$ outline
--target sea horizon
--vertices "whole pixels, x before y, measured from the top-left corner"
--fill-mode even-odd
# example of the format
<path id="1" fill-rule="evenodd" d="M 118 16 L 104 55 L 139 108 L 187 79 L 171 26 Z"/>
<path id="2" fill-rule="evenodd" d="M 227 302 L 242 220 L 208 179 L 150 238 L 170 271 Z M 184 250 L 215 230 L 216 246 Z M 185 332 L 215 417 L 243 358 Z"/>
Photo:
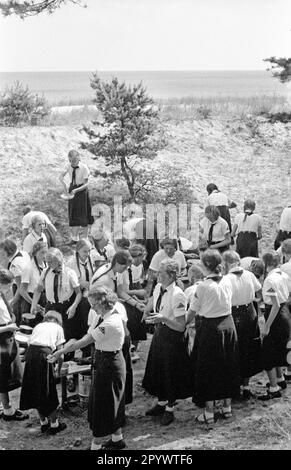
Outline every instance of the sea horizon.
<path id="1" fill-rule="evenodd" d="M 286 85 L 282 84 L 266 70 L 244 70 L 122 70 L 96 70 L 103 80 L 110 80 L 112 76 L 116 76 L 121 80 L 131 85 L 141 82 L 153 98 L 162 100 L 188 98 L 201 98 L 217 96 L 222 97 L 246 97 L 268 95 L 266 96 L 278 95 L 285 96 L 288 91 Z M 61 102 L 85 102 L 93 99 L 94 93 L 90 86 L 90 79 L 95 71 L 16 71 L 0 72 L 0 92 L 11 86 L 17 81 L 28 87 L 32 93 L 43 94 L 52 105 Z"/>

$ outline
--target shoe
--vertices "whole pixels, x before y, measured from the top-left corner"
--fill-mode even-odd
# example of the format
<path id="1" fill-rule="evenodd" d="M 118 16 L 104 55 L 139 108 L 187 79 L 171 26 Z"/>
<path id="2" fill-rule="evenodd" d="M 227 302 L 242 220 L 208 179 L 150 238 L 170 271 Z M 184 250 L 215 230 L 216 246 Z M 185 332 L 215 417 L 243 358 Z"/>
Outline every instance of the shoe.
<path id="1" fill-rule="evenodd" d="M 155 406 L 150 409 L 146 411 L 145 415 L 148 416 L 161 416 L 165 413 L 166 405 L 162 406 L 158 404 L 155 405 Z"/>
<path id="2" fill-rule="evenodd" d="M 6 421 L 21 421 L 25 420 L 29 418 L 29 415 L 19 410 L 16 410 L 13 415 L 7 415 L 3 413 L 3 420 Z"/>
<path id="3" fill-rule="evenodd" d="M 282 381 L 276 384 L 283 390 L 285 390 L 287 388 L 287 384 L 285 380 L 283 381 Z M 270 387 L 270 383 L 268 382 L 266 385 L 267 389 L 268 388 Z"/>
<path id="4" fill-rule="evenodd" d="M 113 442 L 111 438 L 110 440 L 109 440 L 103 444 L 102 443 L 101 449 L 112 450 L 121 450 L 125 448 L 126 446 L 126 444 L 124 440 L 122 439 L 116 442 Z"/>
<path id="5" fill-rule="evenodd" d="M 283 374 L 286 382 L 288 383 L 291 382 L 291 375 L 289 375 Z"/>
<path id="6" fill-rule="evenodd" d="M 231 411 L 225 412 L 222 411 L 221 416 L 223 419 L 229 419 L 233 417 L 231 416 L 233 416 Z"/>
<path id="7" fill-rule="evenodd" d="M 267 401 L 274 398 L 278 398 L 282 397 L 281 391 L 280 390 L 275 392 L 271 392 L 270 390 L 267 390 L 267 393 L 263 395 L 258 396 L 257 398 L 262 401 Z"/>
<path id="8" fill-rule="evenodd" d="M 166 426 L 173 422 L 174 420 L 174 413 L 166 410 L 165 411 L 161 418 L 161 424 Z"/>
<path id="9" fill-rule="evenodd" d="M 66 429 L 67 427 L 68 426 L 64 423 L 59 423 L 58 427 L 55 428 L 51 427 L 50 426 L 49 433 L 49 434 L 54 435 Z"/>
<path id="10" fill-rule="evenodd" d="M 254 394 L 251 391 L 247 389 L 243 389 L 241 397 L 244 400 L 248 400 L 252 398 L 253 396 L 254 398 Z"/>
<path id="11" fill-rule="evenodd" d="M 41 425 L 41 433 L 45 433 L 49 431 L 50 427 L 50 425 L 48 422 L 47 424 Z"/>

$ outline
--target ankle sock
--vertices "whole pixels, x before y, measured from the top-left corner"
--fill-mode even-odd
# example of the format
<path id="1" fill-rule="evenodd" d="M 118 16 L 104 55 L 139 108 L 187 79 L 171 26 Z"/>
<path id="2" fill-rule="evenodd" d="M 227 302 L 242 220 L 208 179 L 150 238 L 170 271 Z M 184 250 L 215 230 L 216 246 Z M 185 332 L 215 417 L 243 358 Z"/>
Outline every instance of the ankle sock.
<path id="1" fill-rule="evenodd" d="M 112 442 L 118 442 L 123 439 L 123 435 L 121 434 L 115 435 L 117 434 L 112 434 L 111 436 Z"/>
<path id="2" fill-rule="evenodd" d="M 271 387 L 269 388 L 270 392 L 274 393 L 280 390 L 280 388 L 277 384 L 275 387 Z"/>
<path id="3" fill-rule="evenodd" d="M 158 401 L 158 405 L 161 406 L 166 406 L 167 405 L 167 401 Z"/>
<path id="4" fill-rule="evenodd" d="M 48 423 L 49 423 L 47 418 L 46 417 L 44 421 L 40 420 L 40 424 L 41 426 L 48 425 Z"/>
<path id="5" fill-rule="evenodd" d="M 57 428 L 59 425 L 58 419 L 57 418 L 55 422 L 51 422 L 51 428 Z"/>
<path id="6" fill-rule="evenodd" d="M 174 412 L 174 407 L 172 406 L 168 406 L 167 404 L 166 409 L 166 411 L 170 412 Z"/>
<path id="7" fill-rule="evenodd" d="M 222 407 L 223 413 L 231 413 L 232 412 L 231 407 L 232 406 L 227 406 L 229 407 L 223 407 L 223 409 Z"/>
<path id="8" fill-rule="evenodd" d="M 91 450 L 100 450 L 101 448 L 101 444 L 95 444 L 92 440 L 91 446 Z"/>
<path id="9" fill-rule="evenodd" d="M 12 416 L 15 412 L 15 410 L 11 405 L 10 407 L 6 409 L 4 407 L 4 415 L 8 416 Z"/>

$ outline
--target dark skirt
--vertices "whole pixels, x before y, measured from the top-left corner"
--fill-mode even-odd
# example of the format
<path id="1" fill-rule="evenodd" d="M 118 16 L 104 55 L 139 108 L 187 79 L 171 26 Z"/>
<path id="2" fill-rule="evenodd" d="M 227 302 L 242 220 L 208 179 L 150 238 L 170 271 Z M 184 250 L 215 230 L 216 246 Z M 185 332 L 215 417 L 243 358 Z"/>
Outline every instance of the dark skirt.
<path id="1" fill-rule="evenodd" d="M 46 227 L 44 230 L 44 232 L 47 238 L 48 248 L 55 247 L 57 246 L 56 232 L 55 231 L 51 225 L 46 225 Z"/>
<path id="2" fill-rule="evenodd" d="M 124 398 L 126 369 L 124 357 L 121 351 L 116 353 L 95 351 L 94 358 L 93 370 L 91 387 L 89 399 L 88 414 L 88 420 L 94 437 L 102 437 L 116 432 L 124 424 L 125 416 L 125 403 Z"/>
<path id="3" fill-rule="evenodd" d="M 143 313 L 133 306 L 129 305 L 130 304 L 125 304 L 127 314 L 128 318 L 127 327 L 130 333 L 131 340 L 134 341 L 145 341 L 147 338 L 147 329 L 146 324 L 143 320 L 142 322 Z"/>
<path id="4" fill-rule="evenodd" d="M 133 399 L 133 375 L 132 364 L 131 360 L 130 347 L 131 343 L 130 336 L 125 336 L 125 339 L 122 350 L 126 366 L 126 371 L 125 392 L 125 405 L 132 403 Z"/>
<path id="5" fill-rule="evenodd" d="M 69 324 L 69 333 L 71 337 L 76 339 L 80 339 L 87 333 L 88 329 L 88 315 L 91 307 L 87 298 L 83 296 L 77 308 L 74 317 L 70 320 L 66 320 Z"/>
<path id="6" fill-rule="evenodd" d="M 162 324 L 158 324 L 155 330 L 152 340 L 149 352 L 144 376 L 142 385 L 145 390 L 152 395 L 158 397 L 159 400 L 166 400 L 171 403 L 178 399 L 184 399 L 190 397 L 193 392 L 193 381 L 190 372 L 190 359 L 187 352 L 187 345 L 184 339 L 184 334 L 173 330 Z"/>
<path id="7" fill-rule="evenodd" d="M 230 233 L 232 229 L 231 222 L 231 218 L 229 208 L 228 206 L 223 205 L 221 206 L 217 206 L 218 209 L 221 217 L 228 223 L 230 231 Z"/>
<path id="8" fill-rule="evenodd" d="M 291 318 L 289 310 L 286 304 L 282 303 L 280 308 L 270 328 L 270 332 L 263 340 L 263 363 L 264 369 L 268 371 L 275 367 L 280 367 L 287 366 L 287 343 L 291 338 Z M 272 306 L 266 305 L 265 310 L 265 320 L 268 319 Z"/>
<path id="9" fill-rule="evenodd" d="M 203 402 L 235 397 L 239 394 L 240 389 L 239 366 L 236 329 L 231 315 L 215 318 L 203 318 L 201 324 L 199 335 L 199 344 L 197 354 L 197 360 L 195 370 L 195 390 L 194 397 L 196 402 Z"/>
<path id="10" fill-rule="evenodd" d="M 22 378 L 22 368 L 20 359 L 19 354 L 17 342 L 15 340 L 13 332 L 5 332 L 0 334 L 0 393 L 6 393 L 13 390 L 17 389 L 21 386 Z"/>
<path id="11" fill-rule="evenodd" d="M 245 379 L 257 374 L 263 370 L 262 355 L 262 347 L 258 322 L 258 316 L 252 304 L 247 305 L 243 305 L 236 307 L 232 307 L 232 314 L 237 333 L 238 341 L 240 375 L 241 379 Z"/>
<path id="12" fill-rule="evenodd" d="M 254 232 L 240 232 L 237 237 L 236 242 L 236 250 L 238 254 L 239 254 L 241 258 L 248 257 L 253 257 L 258 258 L 258 243 L 257 234 Z"/>
<path id="13" fill-rule="evenodd" d="M 50 310 L 54 310 L 59 313 L 61 314 L 63 323 L 64 335 L 67 342 L 70 339 L 75 338 L 74 335 L 75 331 L 77 327 L 76 324 L 78 320 L 74 316 L 72 319 L 68 319 L 67 315 L 66 313 L 68 309 L 73 303 L 75 299 L 75 292 L 71 297 L 71 298 L 66 301 L 62 303 L 54 303 L 47 301 L 45 308 L 46 313 Z"/>
<path id="14" fill-rule="evenodd" d="M 290 232 L 279 230 L 279 231 L 276 237 L 274 244 L 274 249 L 276 250 L 280 247 L 282 242 L 287 239 L 291 238 L 291 232 Z"/>
<path id="15" fill-rule="evenodd" d="M 52 353 L 51 349 L 47 347 L 35 346 L 32 345 L 27 348 L 25 359 L 25 366 L 20 401 L 20 409 L 24 410 L 31 409 L 37 409 L 40 413 L 42 415 L 47 417 L 58 408 L 59 403 L 56 386 L 56 382 L 54 374 L 53 365 L 47 362 L 47 356 Z"/>
<path id="16" fill-rule="evenodd" d="M 21 301 L 22 297 L 20 296 L 19 296 L 17 301 L 13 304 L 13 313 L 15 316 L 17 326 L 19 326 L 21 323 L 22 316 L 21 309 Z M 12 288 L 13 295 L 15 295 L 17 288 L 16 284 L 14 284 L 13 283 Z"/>
<path id="17" fill-rule="evenodd" d="M 94 223 L 94 218 L 91 212 L 91 204 L 87 187 L 85 189 L 75 194 L 74 198 L 68 201 L 69 221 L 69 226 L 77 226 L 86 227 Z M 70 191 L 79 187 L 80 186 L 73 186 L 71 183 L 69 190 Z"/>
<path id="18" fill-rule="evenodd" d="M 221 254 L 228 250 L 229 250 L 229 245 L 219 248 L 216 249 L 221 253 Z M 209 243 L 209 246 L 211 246 L 221 242 L 222 241 L 224 241 L 222 240 L 220 241 L 214 241 Z"/>

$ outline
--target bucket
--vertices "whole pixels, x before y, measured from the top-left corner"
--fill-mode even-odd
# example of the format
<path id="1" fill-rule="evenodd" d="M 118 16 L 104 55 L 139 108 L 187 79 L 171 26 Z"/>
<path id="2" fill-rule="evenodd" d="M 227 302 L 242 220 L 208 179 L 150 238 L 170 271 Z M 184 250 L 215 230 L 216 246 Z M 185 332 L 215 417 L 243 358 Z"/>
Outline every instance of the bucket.
<path id="1" fill-rule="evenodd" d="M 91 372 L 80 372 L 78 375 L 78 393 L 81 401 L 86 402 L 88 401 L 89 393 L 90 393 L 91 379 Z"/>

